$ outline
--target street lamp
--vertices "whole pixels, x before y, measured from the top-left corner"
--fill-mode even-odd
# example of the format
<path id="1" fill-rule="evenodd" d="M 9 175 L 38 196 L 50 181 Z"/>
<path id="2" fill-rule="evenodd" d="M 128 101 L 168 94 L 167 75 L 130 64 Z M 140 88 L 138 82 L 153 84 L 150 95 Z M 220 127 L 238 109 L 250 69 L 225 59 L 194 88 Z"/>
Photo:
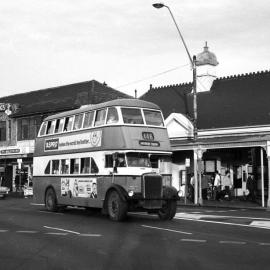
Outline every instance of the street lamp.
<path id="1" fill-rule="evenodd" d="M 196 61 L 196 56 L 191 57 L 191 56 L 188 49 L 183 37 L 177 24 L 172 12 L 168 6 L 162 3 L 154 3 L 153 6 L 154 7 L 158 9 L 163 8 L 163 7 L 167 8 L 170 14 L 177 29 L 178 33 L 187 53 L 191 66 L 193 73 L 193 117 L 194 115 L 193 122 L 193 138 L 195 143 L 196 143 L 198 134 L 197 123 L 197 83 L 196 76 L 197 78 Z M 198 157 L 198 153 L 197 148 L 194 154 L 194 170 L 195 190 L 194 203 L 196 204 L 198 203 L 197 199 L 198 199 L 197 193 L 198 195 L 198 166 L 197 161 Z M 202 204 L 201 189 L 201 177 L 199 177 L 200 182 L 199 203 Z"/>

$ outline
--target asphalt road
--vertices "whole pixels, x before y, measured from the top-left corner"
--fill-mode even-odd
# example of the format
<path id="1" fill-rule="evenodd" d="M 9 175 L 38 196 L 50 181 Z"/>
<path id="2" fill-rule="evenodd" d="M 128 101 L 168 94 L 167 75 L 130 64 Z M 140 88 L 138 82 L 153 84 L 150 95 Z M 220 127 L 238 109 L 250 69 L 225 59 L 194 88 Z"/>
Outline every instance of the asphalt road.
<path id="1" fill-rule="evenodd" d="M 130 214 L 127 221 L 120 223 L 110 221 L 106 216 L 101 215 L 99 211 L 86 211 L 82 209 L 70 208 L 62 212 L 55 213 L 47 212 L 41 205 L 33 205 L 31 199 L 6 198 L 0 201 L 0 269 L 91 269 L 153 269 L 157 270 L 162 269 L 216 269 L 270 269 L 270 212 L 259 210 L 254 211 L 245 209 L 233 210 L 229 209 L 184 207 L 179 210 L 175 218 L 171 221 L 161 221 L 155 216 L 146 215 L 142 213 Z"/>

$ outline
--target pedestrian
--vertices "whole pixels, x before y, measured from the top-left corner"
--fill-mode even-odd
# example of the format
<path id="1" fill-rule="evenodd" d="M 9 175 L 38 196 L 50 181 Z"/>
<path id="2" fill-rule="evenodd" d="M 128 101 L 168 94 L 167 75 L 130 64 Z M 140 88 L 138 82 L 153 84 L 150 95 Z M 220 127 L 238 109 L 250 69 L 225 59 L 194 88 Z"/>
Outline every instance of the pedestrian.
<path id="1" fill-rule="evenodd" d="M 220 175 L 218 171 L 216 171 L 215 174 L 214 183 L 214 187 L 215 199 L 219 201 L 221 196 L 221 179 Z"/>
<path id="2" fill-rule="evenodd" d="M 203 172 L 201 180 L 202 197 L 203 200 L 207 200 L 208 199 L 207 195 L 208 185 L 208 179 L 207 174 L 206 176 Z"/>
<path id="3" fill-rule="evenodd" d="M 18 173 L 15 177 L 15 182 L 16 192 L 20 191 L 20 176 Z"/>
<path id="4" fill-rule="evenodd" d="M 191 175 L 189 189 L 189 197 L 192 202 L 194 202 L 194 190 L 195 180 L 193 172 Z"/>
<path id="5" fill-rule="evenodd" d="M 227 200 L 231 200 L 231 194 L 232 182 L 230 176 L 230 172 L 228 169 L 225 173 L 225 175 L 223 179 L 222 183 L 224 187 L 224 198 L 229 199 Z"/>
<path id="6" fill-rule="evenodd" d="M 247 179 L 247 185 L 246 185 L 249 192 L 248 196 L 247 194 L 247 199 L 251 199 L 254 203 L 256 200 L 256 193 L 255 195 L 256 189 L 256 182 L 254 177 L 253 174 L 250 173 Z"/>

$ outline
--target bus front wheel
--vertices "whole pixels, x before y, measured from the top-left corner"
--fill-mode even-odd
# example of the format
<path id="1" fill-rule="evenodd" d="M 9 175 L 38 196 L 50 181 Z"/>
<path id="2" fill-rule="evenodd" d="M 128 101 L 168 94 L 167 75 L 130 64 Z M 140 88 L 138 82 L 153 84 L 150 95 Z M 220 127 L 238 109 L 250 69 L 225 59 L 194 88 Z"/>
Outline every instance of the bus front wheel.
<path id="1" fill-rule="evenodd" d="M 45 206 L 48 211 L 52 211 L 53 212 L 57 211 L 57 200 L 55 192 L 52 188 L 50 188 L 46 191 L 45 200 Z"/>
<path id="2" fill-rule="evenodd" d="M 127 214 L 127 209 L 128 207 L 127 202 L 123 201 L 117 191 L 113 190 L 108 194 L 108 196 L 107 207 L 109 216 L 111 220 L 116 221 L 121 221 L 125 219 Z"/>
<path id="3" fill-rule="evenodd" d="M 171 220 L 175 216 L 177 207 L 177 202 L 174 200 L 166 200 L 162 208 L 158 211 L 158 215 L 161 220 Z"/>

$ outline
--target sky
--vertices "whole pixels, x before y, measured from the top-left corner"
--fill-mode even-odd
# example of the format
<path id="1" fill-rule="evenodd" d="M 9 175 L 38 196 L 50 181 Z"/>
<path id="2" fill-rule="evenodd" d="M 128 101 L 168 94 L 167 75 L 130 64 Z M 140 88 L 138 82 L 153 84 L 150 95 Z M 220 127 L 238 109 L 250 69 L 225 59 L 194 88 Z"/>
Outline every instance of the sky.
<path id="1" fill-rule="evenodd" d="M 36 90 L 86 81 L 94 79 L 102 83 L 106 82 L 108 86 L 133 96 L 136 88 L 139 97 L 147 91 L 151 83 L 155 87 L 189 82 L 193 79 L 188 57 L 169 12 L 166 8 L 156 9 L 151 5 L 157 1 L 145 0 L 0 0 L 0 97 Z M 208 42 L 209 50 L 215 54 L 219 63 L 217 67 L 217 76 L 221 77 L 265 70 L 269 70 L 270 45 L 270 0 L 167 0 L 162 2 L 170 7 L 191 55 L 195 55 L 203 51 L 204 43 Z"/>

